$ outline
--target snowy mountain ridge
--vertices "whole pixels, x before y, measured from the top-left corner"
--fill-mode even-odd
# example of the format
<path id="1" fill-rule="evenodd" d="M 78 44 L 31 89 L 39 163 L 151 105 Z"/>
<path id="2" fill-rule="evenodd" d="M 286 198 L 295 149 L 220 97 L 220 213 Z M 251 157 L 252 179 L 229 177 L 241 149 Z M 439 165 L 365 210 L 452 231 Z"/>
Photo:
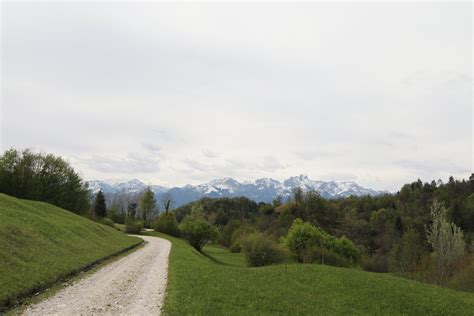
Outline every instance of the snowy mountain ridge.
<path id="1" fill-rule="evenodd" d="M 175 207 L 197 200 L 203 197 L 229 197 L 244 196 L 257 202 L 271 202 L 275 197 L 280 196 L 285 199 L 291 195 L 293 189 L 298 187 L 305 191 L 315 190 L 319 192 L 322 197 L 330 199 L 354 196 L 359 196 L 370 195 L 374 196 L 387 193 L 363 187 L 352 181 L 317 181 L 309 179 L 307 175 L 302 175 L 289 178 L 283 181 L 270 178 L 264 178 L 253 181 L 240 182 L 232 178 L 228 178 L 216 179 L 203 184 L 169 188 L 157 185 L 150 185 L 158 200 L 163 194 L 168 194 L 173 199 Z M 130 180 L 96 180 L 88 182 L 91 192 L 95 193 L 101 190 L 107 195 L 126 194 L 138 194 L 144 191 L 148 185 L 143 182 L 136 179 Z"/>

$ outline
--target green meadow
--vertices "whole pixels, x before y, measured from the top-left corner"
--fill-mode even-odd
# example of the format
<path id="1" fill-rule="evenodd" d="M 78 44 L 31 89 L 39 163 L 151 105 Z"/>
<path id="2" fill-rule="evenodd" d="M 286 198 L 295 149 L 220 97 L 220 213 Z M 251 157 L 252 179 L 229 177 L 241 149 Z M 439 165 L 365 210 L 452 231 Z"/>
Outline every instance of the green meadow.
<path id="1" fill-rule="evenodd" d="M 231 253 L 226 249 L 219 246 L 209 245 L 200 253 L 191 248 L 185 241 L 155 232 L 147 232 L 146 234 L 166 238 L 172 242 L 169 266 L 168 286 L 164 309 L 166 315 L 327 315 L 368 315 L 474 315 L 474 295 L 396 277 L 389 274 L 379 274 L 352 269 L 313 264 L 304 264 L 290 263 L 257 268 L 247 268 L 242 254 Z"/>

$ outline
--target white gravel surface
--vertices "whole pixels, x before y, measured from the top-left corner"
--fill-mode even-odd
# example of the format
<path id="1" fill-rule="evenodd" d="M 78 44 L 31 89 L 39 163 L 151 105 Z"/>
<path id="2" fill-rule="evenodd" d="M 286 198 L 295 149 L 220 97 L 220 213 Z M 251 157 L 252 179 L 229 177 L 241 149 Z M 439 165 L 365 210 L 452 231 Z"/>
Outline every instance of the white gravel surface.
<path id="1" fill-rule="evenodd" d="M 25 315 L 160 315 L 167 284 L 168 258 L 171 246 L 170 242 L 161 238 L 145 236 L 137 236 L 147 241 L 143 247 L 124 257 L 107 265 L 90 275 L 61 290 L 51 297 L 37 304 L 29 306 L 25 311 Z"/>

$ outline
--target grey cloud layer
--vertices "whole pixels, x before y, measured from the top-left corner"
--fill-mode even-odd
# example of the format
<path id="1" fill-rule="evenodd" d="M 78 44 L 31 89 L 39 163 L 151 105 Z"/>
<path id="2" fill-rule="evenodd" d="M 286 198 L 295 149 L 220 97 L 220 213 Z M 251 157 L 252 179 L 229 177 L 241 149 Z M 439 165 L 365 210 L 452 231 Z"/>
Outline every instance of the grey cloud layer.
<path id="1" fill-rule="evenodd" d="M 2 147 L 29 147 L 58 153 L 70 158 L 87 178 L 136 177 L 148 182 L 169 185 L 204 182 L 217 177 L 231 176 L 243 180 L 269 176 L 282 179 L 302 172 L 315 179 L 333 176 L 339 180 L 357 179 L 364 186 L 393 190 L 403 183 L 421 177 L 432 178 L 465 177 L 472 164 L 472 57 L 471 4 L 427 3 L 423 4 L 329 3 L 272 4 L 82 3 L 4 3 L 2 15 L 2 95 Z"/>

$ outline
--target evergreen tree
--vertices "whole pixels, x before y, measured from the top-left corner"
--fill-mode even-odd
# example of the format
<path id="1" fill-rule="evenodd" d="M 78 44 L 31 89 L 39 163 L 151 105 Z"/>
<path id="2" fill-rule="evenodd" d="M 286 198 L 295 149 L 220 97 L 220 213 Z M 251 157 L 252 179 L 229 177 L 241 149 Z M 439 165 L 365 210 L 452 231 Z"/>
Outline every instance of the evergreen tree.
<path id="1" fill-rule="evenodd" d="M 106 210 L 105 197 L 102 191 L 100 189 L 96 196 L 95 200 L 94 209 L 94 215 L 98 218 L 104 218 L 106 215 Z"/>

